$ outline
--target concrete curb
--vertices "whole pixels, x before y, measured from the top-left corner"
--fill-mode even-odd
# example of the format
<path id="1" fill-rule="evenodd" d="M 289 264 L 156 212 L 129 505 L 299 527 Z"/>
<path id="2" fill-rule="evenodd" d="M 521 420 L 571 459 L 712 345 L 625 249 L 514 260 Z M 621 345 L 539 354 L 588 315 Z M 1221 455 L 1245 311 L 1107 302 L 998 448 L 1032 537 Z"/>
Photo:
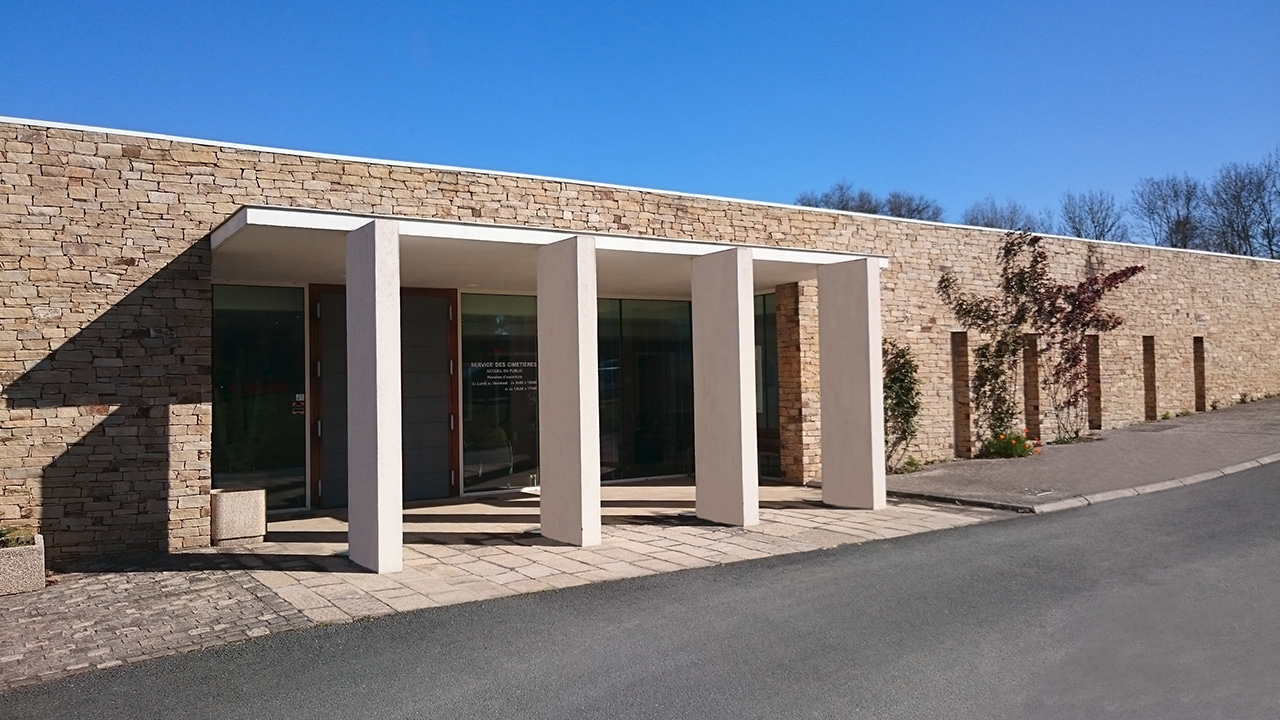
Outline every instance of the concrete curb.
<path id="1" fill-rule="evenodd" d="M 926 493 L 890 490 L 886 493 L 891 497 L 987 508 L 1029 514 L 1045 514 L 1082 507 L 1121 498 L 1138 496 L 1187 486 L 1265 465 L 1280 462 L 1280 452 L 1217 469 L 1179 478 L 1120 489 L 1070 497 L 1044 503 L 1022 503 L 961 497 L 938 493 Z"/>
<path id="2" fill-rule="evenodd" d="M 897 499 L 926 501 L 935 503 L 976 507 L 1021 513 L 1035 513 L 1034 506 L 1030 504 L 1012 503 L 1008 502 L 951 496 L 943 494 L 887 490 L 886 495 Z"/>

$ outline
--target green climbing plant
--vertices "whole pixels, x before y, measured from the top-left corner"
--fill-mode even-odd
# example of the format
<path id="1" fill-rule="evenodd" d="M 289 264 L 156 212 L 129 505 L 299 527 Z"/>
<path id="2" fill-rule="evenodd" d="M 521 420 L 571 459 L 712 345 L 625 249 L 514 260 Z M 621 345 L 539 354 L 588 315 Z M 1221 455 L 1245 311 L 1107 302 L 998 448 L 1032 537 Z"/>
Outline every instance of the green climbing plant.
<path id="1" fill-rule="evenodd" d="M 1037 313 L 1033 300 L 1040 287 L 1049 283 L 1046 254 L 1037 251 L 1039 238 L 1023 231 L 1006 234 L 1000 253 L 1000 293 L 989 296 L 962 291 L 957 277 L 950 270 L 944 273 L 937 285 L 938 294 L 965 327 L 978 333 L 983 341 L 974 348 L 974 371 L 972 377 L 972 403 L 980 447 L 999 436 L 1012 434 L 1019 416 L 1014 380 L 1023 347 L 1023 335 Z"/>
<path id="2" fill-rule="evenodd" d="M 1145 269 L 1141 266 L 1129 266 L 1105 275 L 1092 274 L 1080 283 L 1061 283 L 1048 273 L 1049 257 L 1040 237 L 1026 232 L 1006 233 L 1000 252 L 1000 279 L 998 296 L 979 295 L 961 290 L 957 277 L 948 270 L 939 280 L 936 291 L 964 327 L 977 332 L 983 340 L 974 350 L 975 369 L 972 378 L 972 399 L 980 447 L 986 449 L 1014 436 L 1018 415 L 1015 379 L 1023 347 L 1023 336 L 1030 330 L 1041 334 L 1047 340 L 1046 355 L 1049 371 L 1042 382 L 1054 413 L 1058 438 L 1079 438 L 1086 419 L 1084 408 L 1087 390 L 1086 349 L 1089 335 L 1110 331 L 1122 324 L 1122 318 L 1101 308 L 1105 296 Z"/>
<path id="3" fill-rule="evenodd" d="M 910 444 L 918 434 L 918 418 L 922 405 L 922 396 L 918 374 L 918 364 L 910 348 L 886 337 L 882 344 L 886 460 L 889 468 L 898 468 L 903 461 Z"/>

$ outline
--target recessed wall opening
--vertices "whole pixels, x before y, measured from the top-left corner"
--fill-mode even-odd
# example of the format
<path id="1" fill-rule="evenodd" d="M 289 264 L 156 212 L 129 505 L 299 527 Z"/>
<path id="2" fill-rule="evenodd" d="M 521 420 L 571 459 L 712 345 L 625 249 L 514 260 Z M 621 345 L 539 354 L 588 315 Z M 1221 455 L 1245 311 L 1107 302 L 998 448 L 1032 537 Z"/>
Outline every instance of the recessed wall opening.
<path id="1" fill-rule="evenodd" d="M 1024 409 L 1025 427 L 1029 438 L 1040 439 L 1042 431 L 1041 420 L 1038 334 L 1025 334 L 1023 348 L 1023 365 Z"/>
<path id="2" fill-rule="evenodd" d="M 1086 345 L 1086 387 L 1088 426 L 1090 430 L 1102 430 L 1102 401 L 1099 335 L 1087 336 Z"/>
<path id="3" fill-rule="evenodd" d="M 953 380 L 953 419 L 955 455 L 961 458 L 972 458 L 973 451 L 971 422 L 971 405 L 969 385 L 970 379 L 968 341 L 967 332 L 951 332 L 951 360 Z"/>
<path id="4" fill-rule="evenodd" d="M 1155 336 L 1142 336 L 1143 360 L 1144 404 L 1145 420 L 1150 421 L 1158 420 L 1156 377 Z"/>
<path id="5" fill-rule="evenodd" d="M 1203 336 L 1195 336 L 1193 340 L 1194 390 L 1195 412 L 1204 412 L 1206 408 L 1205 350 Z"/>

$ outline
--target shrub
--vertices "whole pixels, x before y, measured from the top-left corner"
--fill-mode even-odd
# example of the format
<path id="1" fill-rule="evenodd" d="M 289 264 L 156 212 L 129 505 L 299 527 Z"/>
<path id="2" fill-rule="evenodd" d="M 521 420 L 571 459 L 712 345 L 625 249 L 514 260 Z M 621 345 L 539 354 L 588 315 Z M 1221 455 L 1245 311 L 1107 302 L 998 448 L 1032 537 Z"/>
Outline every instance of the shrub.
<path id="1" fill-rule="evenodd" d="M 1028 438 L 1025 432 L 1001 434 L 984 441 L 977 455 L 982 458 L 1013 458 L 1026 457 L 1040 452 L 1039 443 Z"/>
<path id="2" fill-rule="evenodd" d="M 913 353 L 909 348 L 885 337 L 882 343 L 884 390 L 884 407 L 886 462 L 890 468 L 896 467 L 918 432 L 917 419 L 921 410 L 922 397 L 918 375 L 918 367 Z"/>
<path id="3" fill-rule="evenodd" d="M 35 543 L 34 536 L 34 531 L 31 527 L 14 526 L 9 527 L 0 527 L 0 548 L 18 547 L 32 545 Z"/>

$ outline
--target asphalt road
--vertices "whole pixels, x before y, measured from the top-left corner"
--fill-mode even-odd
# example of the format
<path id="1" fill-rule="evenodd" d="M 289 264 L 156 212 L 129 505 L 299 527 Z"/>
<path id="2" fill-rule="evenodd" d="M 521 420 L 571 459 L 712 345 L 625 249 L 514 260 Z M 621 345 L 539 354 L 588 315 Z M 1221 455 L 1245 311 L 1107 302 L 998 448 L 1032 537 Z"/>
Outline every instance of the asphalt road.
<path id="1" fill-rule="evenodd" d="M 827 551 L 412 613 L 385 619 L 269 637 L 255 642 L 83 676 L 0 695 L 0 717 L 24 718 L 554 718 L 1126 718 L 1280 718 L 1280 463 L 1199 485 L 1046 516 L 1034 516 Z"/>

